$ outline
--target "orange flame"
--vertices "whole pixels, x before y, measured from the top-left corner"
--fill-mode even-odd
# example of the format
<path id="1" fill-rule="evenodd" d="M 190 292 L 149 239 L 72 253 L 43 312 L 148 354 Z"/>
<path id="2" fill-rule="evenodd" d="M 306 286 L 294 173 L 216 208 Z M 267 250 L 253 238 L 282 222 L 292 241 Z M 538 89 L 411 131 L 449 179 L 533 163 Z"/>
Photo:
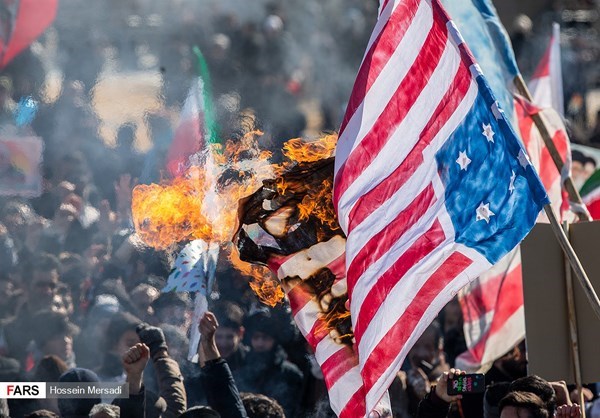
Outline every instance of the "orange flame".
<path id="1" fill-rule="evenodd" d="M 328 225 L 331 230 L 335 230 L 340 228 L 338 224 L 332 200 L 332 182 L 326 178 L 321 184 L 319 188 L 314 190 L 311 189 L 303 198 L 302 202 L 298 204 L 299 218 L 301 220 L 306 220 L 312 216 L 319 220 L 323 225 Z"/>
<path id="2" fill-rule="evenodd" d="M 143 241 L 154 248 L 163 250 L 175 243 L 186 240 L 199 239 L 215 242 L 229 242 L 237 226 L 238 218 L 237 213 L 239 200 L 257 190 L 262 184 L 263 180 L 274 176 L 274 168 L 269 162 L 270 153 L 258 149 L 256 136 L 263 134 L 258 131 L 252 131 L 236 142 L 228 141 L 224 148 L 217 144 L 205 152 L 205 160 L 189 168 L 185 176 L 161 185 L 154 184 L 137 186 L 133 191 L 132 210 L 135 228 Z"/>
<path id="3" fill-rule="evenodd" d="M 232 248 L 229 254 L 229 259 L 234 267 L 243 275 L 253 279 L 249 284 L 251 288 L 255 293 L 261 302 L 269 306 L 274 307 L 284 299 L 284 293 L 279 283 L 272 272 L 265 266 L 245 262 L 240 259 L 237 248 Z"/>
<path id="4" fill-rule="evenodd" d="M 175 243 L 186 240 L 203 239 L 212 235 L 212 228 L 199 210 L 204 195 L 201 178 L 192 179 L 194 173 L 190 172 L 187 177 L 175 179 L 171 185 L 138 185 L 133 189 L 132 200 L 132 212 L 134 224 L 140 238 L 147 244 L 157 249 L 163 250 Z"/>
<path id="5" fill-rule="evenodd" d="M 329 134 L 323 136 L 317 140 L 313 141 L 305 141 L 300 138 L 291 139 L 284 144 L 283 149 L 284 156 L 293 162 L 302 163 L 314 162 L 332 157 L 335 153 L 335 148 L 338 138 L 337 134 Z"/>

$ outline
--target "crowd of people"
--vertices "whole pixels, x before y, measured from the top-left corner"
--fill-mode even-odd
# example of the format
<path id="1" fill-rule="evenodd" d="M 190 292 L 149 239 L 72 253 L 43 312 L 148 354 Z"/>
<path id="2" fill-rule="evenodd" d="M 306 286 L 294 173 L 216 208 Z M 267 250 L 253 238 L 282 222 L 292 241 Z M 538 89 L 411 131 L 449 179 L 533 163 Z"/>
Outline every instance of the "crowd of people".
<path id="1" fill-rule="evenodd" d="M 241 2 L 228 11 L 214 10 L 190 1 L 167 2 L 147 0 L 112 2 L 108 21 L 102 20 L 104 3 L 74 0 L 61 3 L 54 28 L 43 42 L 21 54 L 0 73 L 0 138 L 38 135 L 44 140 L 43 191 L 37 198 L 0 193 L 0 381 L 65 382 L 128 382 L 130 396 L 126 399 L 0 399 L 0 417 L 251 417 L 332 417 L 325 383 L 316 359 L 293 322 L 287 301 L 270 308 L 262 304 L 248 286 L 248 279 L 229 264 L 225 249 L 217 267 L 217 282 L 207 312 L 199 322 L 192 321 L 194 294 L 161 292 L 170 273 L 170 255 L 144 246 L 135 235 L 131 219 L 132 190 L 136 183 L 160 178 L 163 154 L 173 134 L 173 125 L 164 111 L 149 116 L 147 122 L 154 149 L 143 156 L 132 148 L 139 126 L 125 125 L 119 128 L 113 148 L 107 146 L 93 102 L 95 83 L 108 72 L 154 70 L 162 75 L 162 109 L 178 109 L 195 75 L 192 46 L 198 45 L 205 55 L 212 75 L 216 115 L 222 138 L 235 137 L 238 113 L 248 114 L 265 133 L 263 145 L 277 151 L 284 140 L 305 134 L 315 114 L 319 115 L 318 129 L 336 129 L 377 10 L 376 2 L 352 1 L 268 3 L 259 12 Z M 456 299 L 444 309 L 411 350 L 390 391 L 393 417 L 577 417 L 580 412 L 577 391 L 561 382 L 547 382 L 537 376 L 527 376 L 525 347 L 523 343 L 494 363 L 485 378 L 488 388 L 485 394 L 450 396 L 446 390 L 448 378 L 464 373 L 453 368 L 456 357 L 466 349 L 460 308 Z M 16 124 L 15 115 L 21 98 L 30 96 L 39 103 L 36 115 L 29 125 Z M 54 102 L 44 98 L 51 69 L 62 70 L 62 92 Z M 199 327 L 202 335 L 197 363 L 187 360 L 191 328 Z M 596 388 L 591 385 L 584 393 L 590 411 L 600 410 Z M 575 158 L 584 168 L 587 160 Z"/>

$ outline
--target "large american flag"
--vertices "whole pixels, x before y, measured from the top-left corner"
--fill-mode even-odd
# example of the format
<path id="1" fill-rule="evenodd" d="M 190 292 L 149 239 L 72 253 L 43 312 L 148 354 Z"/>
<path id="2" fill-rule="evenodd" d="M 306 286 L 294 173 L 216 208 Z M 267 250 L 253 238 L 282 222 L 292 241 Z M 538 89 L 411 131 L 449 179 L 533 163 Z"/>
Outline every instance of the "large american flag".
<path id="1" fill-rule="evenodd" d="M 365 393 L 366 413 L 373 409 L 393 380 L 409 350 L 439 311 L 461 288 L 489 268 L 517 245 L 532 227 L 543 205 L 549 202 L 546 193 L 525 152 L 457 30 L 437 0 L 382 0 L 378 20 L 359 71 L 341 128 L 336 152 L 334 198 L 340 224 L 347 236 L 346 251 L 347 284 L 355 341 Z"/>

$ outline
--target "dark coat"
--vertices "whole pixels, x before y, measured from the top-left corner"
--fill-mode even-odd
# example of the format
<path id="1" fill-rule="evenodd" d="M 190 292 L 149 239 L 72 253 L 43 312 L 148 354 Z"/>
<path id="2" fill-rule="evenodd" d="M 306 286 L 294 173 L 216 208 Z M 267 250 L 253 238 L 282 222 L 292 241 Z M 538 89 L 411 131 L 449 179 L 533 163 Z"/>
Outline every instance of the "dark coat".
<path id="1" fill-rule="evenodd" d="M 241 392 L 248 392 L 265 395 L 278 401 L 284 409 L 286 417 L 294 418 L 299 411 L 302 399 L 303 381 L 303 375 L 298 367 L 286 360 L 285 351 L 278 345 L 271 352 L 265 353 L 249 352 L 246 357 L 246 363 L 235 375 L 238 388 Z"/>
<path id="2" fill-rule="evenodd" d="M 222 359 L 217 359 L 206 364 L 202 369 L 203 382 L 209 406 L 218 412 L 222 417 L 233 418 L 248 418 L 227 362 Z"/>

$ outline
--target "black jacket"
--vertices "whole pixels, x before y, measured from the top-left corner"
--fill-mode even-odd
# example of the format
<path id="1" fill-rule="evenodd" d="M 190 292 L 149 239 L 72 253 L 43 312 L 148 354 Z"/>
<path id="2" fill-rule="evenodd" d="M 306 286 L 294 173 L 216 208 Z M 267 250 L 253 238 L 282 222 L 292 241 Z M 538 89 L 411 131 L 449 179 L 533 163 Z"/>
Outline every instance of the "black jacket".
<path id="1" fill-rule="evenodd" d="M 294 418 L 299 411 L 303 390 L 303 375 L 298 367 L 286 360 L 285 350 L 278 346 L 269 353 L 258 353 L 251 351 L 247 354 L 246 363 L 236 374 L 236 381 L 238 388 L 241 392 L 248 392 L 262 394 L 278 401 L 284 409 L 286 417 Z"/>
<path id="2" fill-rule="evenodd" d="M 233 418 L 248 418 L 227 362 L 223 359 L 218 359 L 208 362 L 202 369 L 203 383 L 209 406 L 216 410 L 222 417 Z"/>

